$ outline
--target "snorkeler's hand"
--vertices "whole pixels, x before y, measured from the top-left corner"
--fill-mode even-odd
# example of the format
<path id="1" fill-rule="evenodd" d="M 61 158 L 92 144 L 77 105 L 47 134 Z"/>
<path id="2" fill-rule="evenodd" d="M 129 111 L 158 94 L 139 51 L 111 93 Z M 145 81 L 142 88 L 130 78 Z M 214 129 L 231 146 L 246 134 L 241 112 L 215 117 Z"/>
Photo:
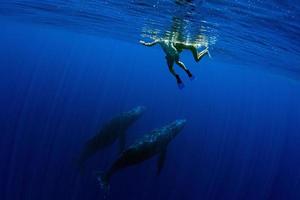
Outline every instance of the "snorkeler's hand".
<path id="1" fill-rule="evenodd" d="M 148 43 L 141 40 L 140 39 L 140 43 L 146 46 L 153 46 L 159 42 L 156 40 L 152 42 Z"/>

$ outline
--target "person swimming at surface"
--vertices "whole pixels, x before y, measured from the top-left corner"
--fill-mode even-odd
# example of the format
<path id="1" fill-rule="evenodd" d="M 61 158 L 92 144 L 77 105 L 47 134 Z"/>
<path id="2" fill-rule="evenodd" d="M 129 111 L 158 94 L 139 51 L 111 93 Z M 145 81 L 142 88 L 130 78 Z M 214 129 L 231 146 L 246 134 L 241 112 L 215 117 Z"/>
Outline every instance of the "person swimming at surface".
<path id="1" fill-rule="evenodd" d="M 199 62 L 204 55 L 208 54 L 208 48 L 207 48 L 200 52 L 197 51 L 196 45 L 183 43 L 181 42 L 176 42 L 169 40 L 159 39 L 149 43 L 142 41 L 140 41 L 140 43 L 146 46 L 153 46 L 157 44 L 159 44 L 162 48 L 166 55 L 166 58 L 169 70 L 171 73 L 176 79 L 179 88 L 181 89 L 185 86 L 184 85 L 179 75 L 175 72 L 174 67 L 174 62 L 186 72 L 190 79 L 193 79 L 194 77 L 190 71 L 184 64 L 183 62 L 179 60 L 179 54 L 185 49 L 189 50 L 192 52 L 195 62 Z"/>

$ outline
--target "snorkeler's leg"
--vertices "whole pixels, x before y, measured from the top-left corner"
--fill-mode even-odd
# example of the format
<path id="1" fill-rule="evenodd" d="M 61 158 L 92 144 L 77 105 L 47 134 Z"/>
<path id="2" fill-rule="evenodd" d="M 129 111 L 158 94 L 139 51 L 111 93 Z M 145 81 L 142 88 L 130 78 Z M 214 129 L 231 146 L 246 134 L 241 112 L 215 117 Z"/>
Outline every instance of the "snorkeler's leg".
<path id="1" fill-rule="evenodd" d="M 185 45 L 186 47 L 186 49 L 190 50 L 192 53 L 194 59 L 197 63 L 199 61 L 198 56 L 198 52 L 196 47 L 192 45 Z"/>
<path id="2" fill-rule="evenodd" d="M 175 61 L 177 65 L 181 67 L 187 74 L 189 77 L 189 78 L 193 78 L 193 76 L 191 72 L 190 72 L 188 68 L 186 68 L 186 67 L 183 62 L 182 62 L 178 60 Z"/>
<path id="3" fill-rule="evenodd" d="M 193 45 L 192 44 L 178 43 L 176 47 L 180 49 L 181 50 L 186 49 L 191 51 L 194 59 L 197 63 L 199 61 L 198 58 L 198 53 L 197 48 Z"/>
<path id="4" fill-rule="evenodd" d="M 178 60 L 175 61 L 177 65 L 181 67 L 183 70 L 187 71 L 188 70 L 184 64 L 184 63 Z"/>
<path id="5" fill-rule="evenodd" d="M 172 61 L 168 59 L 167 61 L 168 65 L 168 68 L 171 74 L 176 78 L 177 82 L 178 83 L 182 83 L 182 82 L 178 74 L 175 72 L 174 67 L 174 61 Z"/>
<path id="6" fill-rule="evenodd" d="M 208 48 L 205 49 L 199 53 L 198 54 L 198 61 L 197 62 L 201 60 L 203 56 L 207 55 L 209 52 L 208 53 Z"/>
<path id="7" fill-rule="evenodd" d="M 179 76 L 175 71 L 173 65 L 174 67 L 174 59 L 173 59 L 166 57 L 168 66 L 168 68 L 171 74 L 175 77 L 179 88 L 182 89 L 184 86 L 182 81 Z"/>
<path id="8" fill-rule="evenodd" d="M 185 43 L 184 48 L 185 48 L 191 51 L 193 55 L 195 61 L 198 62 L 202 59 L 202 57 L 208 53 L 208 48 L 205 49 L 199 53 L 198 52 L 196 46 L 192 45 L 186 45 Z"/>

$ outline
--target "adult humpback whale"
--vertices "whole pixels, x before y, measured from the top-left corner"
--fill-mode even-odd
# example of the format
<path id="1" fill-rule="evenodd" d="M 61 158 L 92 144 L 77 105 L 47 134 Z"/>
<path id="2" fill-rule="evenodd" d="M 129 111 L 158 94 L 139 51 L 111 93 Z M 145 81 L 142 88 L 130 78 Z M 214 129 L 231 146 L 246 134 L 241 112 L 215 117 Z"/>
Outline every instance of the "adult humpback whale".
<path id="1" fill-rule="evenodd" d="M 128 147 L 125 151 L 123 151 L 119 157 L 111 166 L 105 173 L 98 173 L 98 180 L 103 188 L 107 189 L 111 176 L 118 171 L 122 169 L 142 162 L 156 155 L 159 155 L 157 165 L 157 174 L 159 175 L 164 164 L 165 159 L 168 145 L 173 138 L 182 130 L 187 120 L 177 120 L 159 129 L 153 130 L 150 134 L 146 135 L 141 139 L 137 141 L 132 145 Z"/>
<path id="2" fill-rule="evenodd" d="M 78 164 L 81 170 L 83 167 L 85 162 L 98 151 L 114 143 L 119 138 L 119 144 L 120 152 L 124 151 L 125 145 L 126 135 L 126 131 L 144 112 L 146 108 L 143 106 L 138 106 L 127 112 L 122 113 L 113 118 L 103 126 L 99 133 L 87 141 L 82 151 L 78 161 Z"/>

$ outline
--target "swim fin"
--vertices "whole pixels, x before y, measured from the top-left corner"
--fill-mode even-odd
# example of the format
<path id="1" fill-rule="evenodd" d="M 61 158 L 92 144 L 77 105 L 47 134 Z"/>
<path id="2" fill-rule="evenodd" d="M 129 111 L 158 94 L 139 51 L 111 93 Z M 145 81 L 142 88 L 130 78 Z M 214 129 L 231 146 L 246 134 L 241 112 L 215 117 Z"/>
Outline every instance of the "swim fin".
<path id="1" fill-rule="evenodd" d="M 179 89 L 183 89 L 184 87 L 184 85 L 178 74 L 175 75 L 176 77 L 177 84 Z"/>
<path id="2" fill-rule="evenodd" d="M 196 79 L 197 78 L 193 75 L 190 77 L 189 78 L 191 81 Z"/>
<path id="3" fill-rule="evenodd" d="M 182 82 L 181 83 L 177 83 L 179 89 L 183 89 L 185 86 Z"/>

